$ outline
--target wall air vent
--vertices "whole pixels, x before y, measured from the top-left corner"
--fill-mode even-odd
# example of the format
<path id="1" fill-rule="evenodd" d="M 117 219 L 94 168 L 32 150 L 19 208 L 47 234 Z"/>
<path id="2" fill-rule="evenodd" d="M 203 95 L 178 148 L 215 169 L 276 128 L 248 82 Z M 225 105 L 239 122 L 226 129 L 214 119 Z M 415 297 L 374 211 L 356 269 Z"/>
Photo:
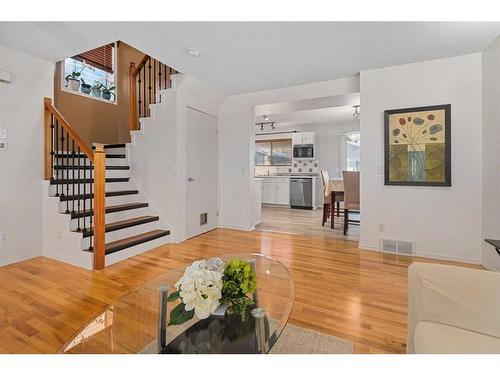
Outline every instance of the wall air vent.
<path id="1" fill-rule="evenodd" d="M 380 250 L 387 252 L 405 255 L 414 255 L 415 251 L 415 242 L 402 240 L 390 239 L 383 238 L 380 242 Z"/>

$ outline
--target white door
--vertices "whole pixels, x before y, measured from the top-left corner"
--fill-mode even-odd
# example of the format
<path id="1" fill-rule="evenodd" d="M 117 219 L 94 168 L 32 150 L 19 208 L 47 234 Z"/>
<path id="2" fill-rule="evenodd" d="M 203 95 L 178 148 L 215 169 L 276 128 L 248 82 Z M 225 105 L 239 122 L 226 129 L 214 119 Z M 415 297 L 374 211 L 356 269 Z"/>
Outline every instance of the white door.
<path id="1" fill-rule="evenodd" d="M 187 130 L 187 148 L 186 152 L 187 156 L 186 166 L 187 176 L 187 194 L 186 215 L 187 237 L 189 238 L 213 229 L 217 227 L 217 122 L 216 118 L 205 113 L 189 108 L 187 108 L 186 118 Z"/>

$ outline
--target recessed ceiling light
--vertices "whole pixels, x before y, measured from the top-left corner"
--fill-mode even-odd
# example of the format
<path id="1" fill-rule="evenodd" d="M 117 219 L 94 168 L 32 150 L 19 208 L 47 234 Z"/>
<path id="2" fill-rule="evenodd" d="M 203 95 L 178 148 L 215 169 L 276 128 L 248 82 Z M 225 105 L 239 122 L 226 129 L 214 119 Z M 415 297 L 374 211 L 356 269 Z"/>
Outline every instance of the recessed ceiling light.
<path id="1" fill-rule="evenodd" d="M 200 55 L 200 51 L 196 48 L 188 48 L 187 51 L 188 54 L 193 57 L 198 57 Z"/>

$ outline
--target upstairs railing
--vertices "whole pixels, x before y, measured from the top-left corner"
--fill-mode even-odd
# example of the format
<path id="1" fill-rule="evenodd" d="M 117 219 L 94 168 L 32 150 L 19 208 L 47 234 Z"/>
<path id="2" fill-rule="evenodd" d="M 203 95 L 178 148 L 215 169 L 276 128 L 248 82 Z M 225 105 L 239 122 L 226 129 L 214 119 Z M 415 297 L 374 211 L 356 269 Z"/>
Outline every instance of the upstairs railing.
<path id="1" fill-rule="evenodd" d="M 150 115 L 150 110 L 149 105 L 162 101 L 158 91 L 172 87 L 171 86 L 170 76 L 179 72 L 155 59 L 146 54 L 137 66 L 132 62 L 129 69 L 129 108 L 130 130 L 139 130 L 139 117 L 146 117 Z"/>
<path id="2" fill-rule="evenodd" d="M 105 265 L 105 155 L 103 145 L 96 145 L 94 151 L 86 144 L 68 123 L 57 109 L 53 106 L 51 98 L 44 98 L 45 115 L 44 124 L 45 148 L 44 152 L 45 170 L 45 179 L 55 186 L 56 195 L 63 204 L 65 212 L 78 220 L 77 231 L 87 234 L 89 241 L 89 250 L 94 252 L 94 268 L 98 270 L 103 269 Z M 85 217 L 89 218 L 88 223 Z"/>

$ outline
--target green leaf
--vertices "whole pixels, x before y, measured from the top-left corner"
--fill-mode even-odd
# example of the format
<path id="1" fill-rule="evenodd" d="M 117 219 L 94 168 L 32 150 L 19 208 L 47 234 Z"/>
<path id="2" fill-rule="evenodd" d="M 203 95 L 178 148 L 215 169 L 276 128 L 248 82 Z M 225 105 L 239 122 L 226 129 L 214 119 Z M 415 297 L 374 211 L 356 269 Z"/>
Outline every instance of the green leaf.
<path id="1" fill-rule="evenodd" d="M 175 292 L 169 295 L 168 294 L 167 302 L 172 302 L 178 299 L 179 297 L 180 299 L 180 291 L 175 291 Z"/>
<path id="2" fill-rule="evenodd" d="M 181 303 L 178 305 L 171 311 L 170 316 L 170 320 L 168 324 L 169 325 L 178 325 L 183 323 L 191 319 L 194 315 L 194 309 L 190 311 L 186 311 L 185 308 L 185 303 Z"/>

